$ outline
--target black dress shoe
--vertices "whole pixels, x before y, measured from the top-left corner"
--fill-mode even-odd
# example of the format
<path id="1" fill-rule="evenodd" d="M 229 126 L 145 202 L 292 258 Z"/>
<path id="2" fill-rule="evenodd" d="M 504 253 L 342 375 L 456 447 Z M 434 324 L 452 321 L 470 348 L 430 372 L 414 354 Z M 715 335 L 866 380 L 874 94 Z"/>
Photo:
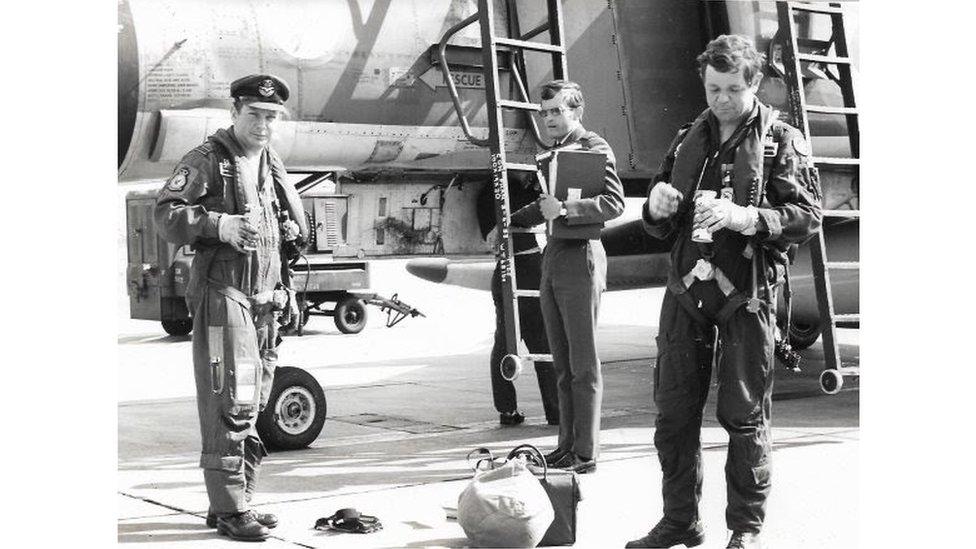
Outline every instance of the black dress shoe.
<path id="1" fill-rule="evenodd" d="M 559 469 L 571 470 L 579 474 L 585 474 L 596 470 L 596 461 L 593 459 L 584 459 L 573 452 L 568 452 L 559 460 L 552 466 Z"/>
<path id="2" fill-rule="evenodd" d="M 500 413 L 499 417 L 499 421 L 501 425 L 512 426 L 521 424 L 525 421 L 525 417 L 521 412 L 517 411 L 511 412 L 504 412 Z"/>
<path id="3" fill-rule="evenodd" d="M 247 511 L 224 517 L 218 517 L 216 526 L 218 534 L 228 536 L 233 539 L 241 541 L 264 541 L 269 535 L 269 530 L 263 525 L 256 520 L 255 514 L 251 511 Z"/>
<path id="4" fill-rule="evenodd" d="M 544 457 L 547 467 L 554 467 L 556 463 L 564 457 L 569 451 L 558 448 L 550 453 L 545 455 Z"/>
<path id="5" fill-rule="evenodd" d="M 276 515 L 269 513 L 261 513 L 251 510 L 257 522 L 269 529 L 275 528 L 278 524 L 278 520 Z M 205 521 L 208 528 L 216 528 L 217 524 L 217 518 L 216 514 L 209 510 Z"/>
<path id="6" fill-rule="evenodd" d="M 684 524 L 673 521 L 665 517 L 658 522 L 647 535 L 639 539 L 628 542 L 624 547 L 629 548 L 666 548 L 681 544 L 689 548 L 697 546 L 704 542 L 704 533 L 700 522 L 694 522 L 690 524 Z"/>
<path id="7" fill-rule="evenodd" d="M 748 532 L 733 532 L 726 549 L 762 549 L 762 544 L 758 533 Z"/>

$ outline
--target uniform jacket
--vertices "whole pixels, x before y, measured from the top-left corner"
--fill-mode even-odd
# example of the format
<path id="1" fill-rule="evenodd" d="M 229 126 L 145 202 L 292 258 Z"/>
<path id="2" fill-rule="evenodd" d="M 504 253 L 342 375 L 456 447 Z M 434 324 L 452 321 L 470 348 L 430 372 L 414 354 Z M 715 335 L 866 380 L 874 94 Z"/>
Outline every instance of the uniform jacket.
<path id="1" fill-rule="evenodd" d="M 187 289 L 187 299 L 191 312 L 200 299 L 203 285 L 208 278 L 221 278 L 212 267 L 214 261 L 231 262 L 230 270 L 237 274 L 242 268 L 247 256 L 238 252 L 229 244 L 220 241 L 218 231 L 219 219 L 222 214 L 245 214 L 243 202 L 257 203 L 253 197 L 243 198 L 235 161 L 235 153 L 241 154 L 239 145 L 230 130 L 222 129 L 184 156 L 174 170 L 174 174 L 159 192 L 154 213 L 155 224 L 162 237 L 169 242 L 180 245 L 189 244 L 196 252 L 192 265 L 190 282 Z M 308 229 L 298 192 L 286 179 L 286 172 L 280 159 L 270 147 L 261 154 L 269 169 L 277 203 L 299 224 L 301 236 L 307 239 Z M 279 250 L 275 249 L 264 255 L 259 254 L 253 268 L 257 272 L 269 269 L 281 270 L 277 280 L 287 281 L 287 266 L 281 260 Z M 279 230 L 276 212 L 261 212 L 270 216 L 267 233 L 260 235 L 261 240 L 280 247 Z M 241 284 L 231 280 L 222 281 L 240 288 Z M 260 291 L 268 288 L 253 288 Z"/>
<path id="2" fill-rule="evenodd" d="M 623 188 L 615 169 L 615 157 L 608 143 L 602 137 L 579 126 L 564 139 L 558 148 L 579 146 L 584 150 L 590 150 L 606 154 L 607 159 L 604 177 L 605 185 L 604 191 L 599 196 L 563 201 L 567 212 L 563 221 L 568 225 L 580 225 L 606 222 L 621 215 L 624 209 Z M 520 226 L 532 226 L 545 222 L 537 200 L 512 214 L 512 222 Z M 546 167 L 542 165 L 542 172 L 546 173 Z"/>

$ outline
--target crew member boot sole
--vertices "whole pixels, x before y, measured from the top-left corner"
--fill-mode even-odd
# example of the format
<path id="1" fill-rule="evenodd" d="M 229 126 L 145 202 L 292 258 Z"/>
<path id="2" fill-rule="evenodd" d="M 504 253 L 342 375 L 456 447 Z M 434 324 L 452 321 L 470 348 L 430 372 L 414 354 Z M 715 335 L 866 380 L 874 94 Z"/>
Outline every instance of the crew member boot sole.
<path id="1" fill-rule="evenodd" d="M 269 534 L 254 536 L 237 536 L 224 526 L 218 522 L 217 527 L 217 531 L 219 535 L 223 535 L 237 541 L 260 542 L 265 541 L 269 536 Z"/>
<path id="2" fill-rule="evenodd" d="M 625 547 L 636 548 L 665 549 L 669 547 L 673 547 L 679 545 L 683 545 L 688 548 L 696 547 L 704 543 L 705 537 L 703 533 L 681 540 L 673 540 L 674 543 L 667 545 L 645 545 L 640 543 L 644 538 L 628 543 Z M 636 543 L 633 545 L 630 543 Z"/>

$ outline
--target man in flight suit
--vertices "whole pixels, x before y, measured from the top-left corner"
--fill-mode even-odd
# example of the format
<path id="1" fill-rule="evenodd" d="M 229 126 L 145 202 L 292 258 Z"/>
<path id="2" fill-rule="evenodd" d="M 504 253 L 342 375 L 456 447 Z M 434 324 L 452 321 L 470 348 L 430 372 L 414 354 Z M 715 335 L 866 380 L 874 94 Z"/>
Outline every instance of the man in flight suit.
<path id="1" fill-rule="evenodd" d="M 502 376 L 500 364 L 506 353 L 505 328 L 501 278 L 501 262 L 498 261 L 492 276 L 491 291 L 495 309 L 496 323 L 493 346 L 490 356 L 490 376 L 494 405 L 499 414 L 499 420 L 502 425 L 517 425 L 524 422 L 524 415 L 518 410 L 516 390 L 513 383 Z M 521 289 L 538 290 L 541 277 L 541 250 L 534 234 L 522 233 L 512 233 L 516 279 Z M 520 333 L 530 354 L 549 354 L 550 350 L 547 338 L 540 304 L 537 299 L 518 299 Z M 534 365 L 545 415 L 548 425 L 559 425 L 558 393 L 555 370 L 551 362 L 535 361 Z M 542 191 L 535 177 L 522 181 L 510 176 L 508 188 L 510 208 L 515 211 L 538 198 Z M 484 187 L 477 200 L 477 214 L 482 236 L 488 239 L 496 225 L 494 191 L 494 186 L 489 184 Z"/>
<path id="2" fill-rule="evenodd" d="M 154 216 L 159 233 L 170 243 L 192 246 L 195 251 L 186 298 L 193 317 L 193 357 L 202 444 L 201 462 L 210 505 L 206 524 L 237 540 L 264 540 L 277 522 L 275 515 L 251 512 L 248 505 L 255 488 L 261 461 L 267 453 L 254 427 L 258 413 L 268 403 L 277 359 L 278 319 L 295 321 L 297 317 L 294 295 L 288 288 L 288 269 L 282 246 L 292 240 L 300 244 L 308 238 L 308 230 L 299 195 L 286 180 L 284 167 L 269 143 L 290 91 L 285 83 L 272 75 L 252 75 L 231 82 L 233 127 L 219 130 L 182 159 L 157 198 Z"/>
<path id="3" fill-rule="evenodd" d="M 545 458 L 553 466 L 585 473 L 595 470 L 598 453 L 602 394 L 602 375 L 596 347 L 596 327 L 601 294 L 606 288 L 607 259 L 601 240 L 569 239 L 550 237 L 543 254 L 540 299 L 548 339 L 556 369 L 560 411 L 558 447 Z M 603 223 L 621 215 L 624 209 L 623 188 L 616 172 L 613 152 L 605 140 L 582 126 L 584 100 L 579 84 L 558 79 L 543 85 L 541 93 L 541 113 L 548 135 L 555 140 L 553 148 L 592 150 L 606 155 L 603 192 L 593 197 L 561 201 L 550 195 L 545 195 L 512 215 L 513 225 L 530 226 L 559 218 L 568 226 Z"/>
<path id="4" fill-rule="evenodd" d="M 657 341 L 658 355 L 654 376 L 654 400 L 658 411 L 654 440 L 663 474 L 664 517 L 645 537 L 628 543 L 626 547 L 669 547 L 680 543 L 690 547 L 704 542 L 698 509 L 702 491 L 701 425 L 718 339 L 719 347 L 717 369 L 717 417 L 729 436 L 726 470 L 727 495 L 726 522 L 732 533 L 728 548 L 758 548 L 770 483 L 770 426 L 775 318 L 775 288 L 782 280 L 788 247 L 802 242 L 821 228 L 820 186 L 809 164 L 810 151 L 801 132 L 777 120 L 776 113 L 756 99 L 763 59 L 748 38 L 727 34 L 712 41 L 697 59 L 709 108 L 679 132 L 663 162 L 643 211 L 644 227 L 650 235 L 661 238 L 678 233 L 671 252 L 672 267 L 661 311 Z M 695 200 L 696 191 L 714 191 L 715 199 Z"/>

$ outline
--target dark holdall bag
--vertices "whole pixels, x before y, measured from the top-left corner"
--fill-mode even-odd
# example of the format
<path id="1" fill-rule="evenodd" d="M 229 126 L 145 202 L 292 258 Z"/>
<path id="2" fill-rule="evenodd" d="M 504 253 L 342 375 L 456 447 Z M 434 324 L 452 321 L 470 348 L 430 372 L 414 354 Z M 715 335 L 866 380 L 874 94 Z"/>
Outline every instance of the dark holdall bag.
<path id="1" fill-rule="evenodd" d="M 576 542 L 577 508 L 578 504 L 582 497 L 580 489 L 578 476 L 575 472 L 557 469 L 548 469 L 542 454 L 535 446 L 524 444 L 513 449 L 508 455 L 508 459 L 512 459 L 517 456 L 524 455 L 532 470 L 536 475 L 550 499 L 554 512 L 554 520 L 541 541 L 539 546 L 551 546 L 572 545 Z"/>

